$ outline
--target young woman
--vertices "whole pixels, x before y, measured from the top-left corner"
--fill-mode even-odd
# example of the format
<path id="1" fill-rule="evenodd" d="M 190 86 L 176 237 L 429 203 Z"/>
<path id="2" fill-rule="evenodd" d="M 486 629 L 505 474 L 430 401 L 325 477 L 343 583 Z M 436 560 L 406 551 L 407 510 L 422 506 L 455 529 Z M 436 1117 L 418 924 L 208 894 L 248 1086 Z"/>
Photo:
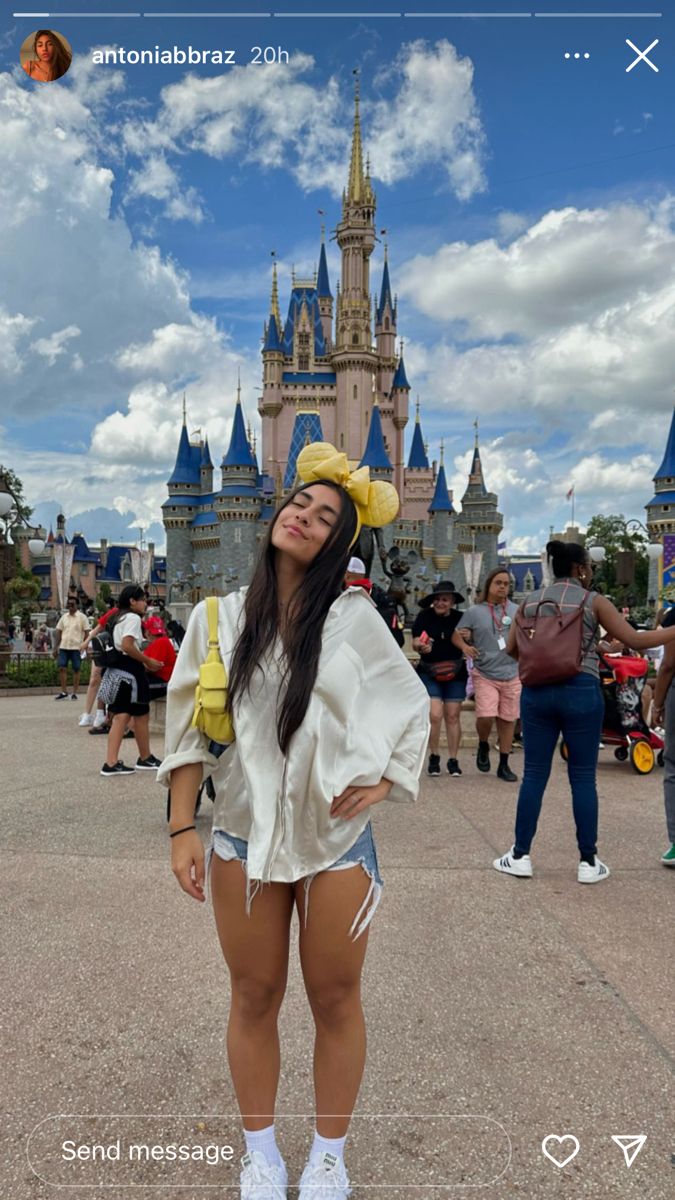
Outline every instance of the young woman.
<path id="1" fill-rule="evenodd" d="M 37 32 L 33 41 L 33 49 L 34 57 L 26 60 L 23 64 L 23 69 L 29 77 L 41 82 L 49 82 L 59 79 L 67 72 L 71 64 L 72 55 L 67 47 L 53 31 L 42 29 Z"/>
<path id="2" fill-rule="evenodd" d="M 452 776 L 462 776 L 462 771 L 458 762 L 458 752 L 461 734 L 460 721 L 461 705 L 466 696 L 468 647 L 463 642 L 458 648 L 452 637 L 463 614 L 454 607 L 464 602 L 464 597 L 456 591 L 451 581 L 439 581 L 428 595 L 420 601 L 421 612 L 416 616 L 412 629 L 412 648 L 420 654 L 419 674 L 430 698 L 430 714 L 431 724 L 427 773 L 431 776 L 441 776 L 439 748 L 441 725 L 445 721 L 448 750 L 447 771 Z M 456 671 L 452 679 L 441 681 L 433 677 L 432 669 L 435 664 L 453 662 Z"/>
<path id="3" fill-rule="evenodd" d="M 99 698 L 113 718 L 108 737 L 106 761 L 99 773 L 104 776 L 119 776 L 131 774 L 136 770 L 157 770 L 161 761 L 151 754 L 149 742 L 149 692 L 146 671 L 157 672 L 163 663 L 143 653 L 140 646 L 143 637 L 141 619 L 148 604 L 142 586 L 131 584 L 122 589 L 118 603 L 118 613 L 107 625 L 112 632 L 114 647 L 117 652 L 112 665 L 106 669 L 99 692 Z M 130 715 L 135 718 L 134 728 L 139 754 L 135 767 L 128 767 L 117 758 Z"/>
<path id="4" fill-rule="evenodd" d="M 519 715 L 520 694 L 521 690 L 517 664 L 506 650 L 510 627 L 518 607 L 509 599 L 510 579 L 508 571 L 498 567 L 488 574 L 477 604 L 462 614 L 456 631 L 453 636 L 453 644 L 474 659 L 472 672 L 475 701 L 476 725 L 479 741 L 475 764 L 481 772 L 490 772 L 489 739 L 493 721 L 497 723 L 500 756 L 496 777 L 507 782 L 517 782 L 517 777 L 508 764 L 512 748 L 515 723 Z M 471 637 L 471 649 L 467 649 L 466 635 Z"/>
<path id="5" fill-rule="evenodd" d="M 592 590 L 593 563 L 582 544 L 550 541 L 546 548 L 554 582 L 533 592 L 521 606 L 527 616 L 533 616 L 540 600 L 556 602 L 565 614 L 584 604 L 581 672 L 562 682 L 522 688 L 521 709 L 524 743 L 524 774 L 518 797 L 514 846 L 493 864 L 498 871 L 523 878 L 532 877 L 531 848 L 558 738 L 561 733 L 569 750 L 568 767 L 580 860 L 577 875 L 579 883 L 590 884 L 606 880 L 610 870 L 597 856 L 598 797 L 596 783 L 597 756 L 605 704 L 600 690 L 597 646 L 601 625 L 611 637 L 634 649 L 641 650 L 675 641 L 675 628 L 644 632 L 635 631 L 607 598 Z M 507 645 L 508 652 L 517 658 L 516 629 L 514 621 Z"/>
<path id="6" fill-rule="evenodd" d="M 274 517 L 249 589 L 219 601 L 219 643 L 229 675 L 229 699 L 237 740 L 219 760 L 191 722 L 199 667 L 206 657 L 208 632 L 204 603 L 193 612 L 168 690 L 167 753 L 158 779 L 171 786 L 171 867 L 185 893 L 202 901 L 209 861 L 216 926 L 231 980 L 231 1004 L 227 1036 L 229 1063 L 243 1121 L 247 1152 L 242 1162 L 241 1200 L 284 1200 L 288 1175 L 275 1141 L 273 1120 L 281 1062 L 277 1021 L 286 986 L 292 913 L 298 910 L 300 964 L 315 1024 L 314 1075 L 317 1120 L 314 1142 L 300 1184 L 300 1200 L 344 1200 L 350 1190 L 342 1153 L 365 1062 L 365 1029 L 359 988 L 370 924 L 382 888 L 370 822 L 370 807 L 385 799 L 415 800 L 428 732 L 428 698 L 415 673 L 394 642 L 367 594 L 358 586 L 341 592 L 350 549 L 362 520 L 382 524 L 396 513 L 398 498 L 383 519 L 374 499 L 391 485 L 368 483 L 367 469 L 349 474 L 346 456 L 317 443 L 299 454 L 298 473 L 307 482 L 288 497 Z M 212 775 L 216 789 L 212 851 L 207 859 L 192 820 L 198 788 L 206 775 Z"/>

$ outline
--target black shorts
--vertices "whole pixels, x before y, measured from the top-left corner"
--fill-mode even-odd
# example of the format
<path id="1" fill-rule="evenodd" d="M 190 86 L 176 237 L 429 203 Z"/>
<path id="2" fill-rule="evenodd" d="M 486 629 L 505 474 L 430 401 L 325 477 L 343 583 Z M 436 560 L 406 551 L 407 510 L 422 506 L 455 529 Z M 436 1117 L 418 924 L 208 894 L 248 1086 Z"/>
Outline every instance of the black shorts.
<path id="1" fill-rule="evenodd" d="M 128 658 L 124 664 L 123 669 L 128 670 L 135 676 L 136 682 L 137 701 L 134 703 L 131 698 L 132 694 L 130 683 L 124 681 L 120 683 L 115 700 L 108 707 L 108 711 L 113 714 L 127 714 L 131 716 L 143 716 L 149 714 L 149 688 L 146 674 L 144 670 L 136 670 L 130 667 Z"/>

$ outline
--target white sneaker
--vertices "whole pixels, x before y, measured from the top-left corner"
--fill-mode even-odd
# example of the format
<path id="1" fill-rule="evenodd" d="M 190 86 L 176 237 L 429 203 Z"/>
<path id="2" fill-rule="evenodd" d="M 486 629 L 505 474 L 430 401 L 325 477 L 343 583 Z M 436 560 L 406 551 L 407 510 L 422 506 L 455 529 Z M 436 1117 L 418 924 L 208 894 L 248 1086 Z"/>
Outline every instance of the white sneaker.
<path id="1" fill-rule="evenodd" d="M 241 1200 L 287 1200 L 287 1173 L 284 1163 L 279 1166 L 270 1164 L 264 1154 L 259 1151 L 252 1151 L 244 1156 L 241 1161 L 242 1170 L 240 1176 Z"/>
<path id="2" fill-rule="evenodd" d="M 80 718 L 78 724 L 81 727 L 87 727 L 93 725 L 94 719 L 92 715 L 88 713 L 83 713 Z"/>
<path id="3" fill-rule="evenodd" d="M 501 872 L 523 878 L 531 878 L 533 874 L 531 858 L 528 854 L 518 859 L 513 858 L 513 846 L 510 851 L 505 855 L 494 860 L 493 865 L 495 869 Z"/>
<path id="4" fill-rule="evenodd" d="M 580 862 L 578 869 L 578 883 L 589 884 L 600 882 L 610 876 L 610 869 L 595 855 L 595 864 L 592 866 L 585 862 Z"/>
<path id="5" fill-rule="evenodd" d="M 303 1172 L 300 1182 L 299 1200 L 345 1200 L 352 1192 L 343 1161 L 329 1152 L 319 1152 L 310 1159 Z"/>
<path id="6" fill-rule="evenodd" d="M 96 714 L 93 719 L 92 724 L 94 728 L 99 728 L 103 727 L 106 723 L 106 713 L 98 708 Z"/>

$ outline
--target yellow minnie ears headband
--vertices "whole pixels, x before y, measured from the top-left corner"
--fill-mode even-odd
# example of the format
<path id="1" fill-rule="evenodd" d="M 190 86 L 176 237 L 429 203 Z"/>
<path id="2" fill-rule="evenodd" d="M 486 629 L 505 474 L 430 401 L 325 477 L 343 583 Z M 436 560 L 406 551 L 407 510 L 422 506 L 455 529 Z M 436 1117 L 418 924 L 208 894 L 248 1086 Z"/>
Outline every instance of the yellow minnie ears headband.
<path id="1" fill-rule="evenodd" d="M 387 524 L 395 518 L 399 509 L 399 496 L 394 486 L 388 482 L 379 480 L 371 482 L 369 468 L 364 466 L 351 471 L 347 456 L 327 442 L 315 442 L 303 447 L 297 458 L 297 474 L 304 483 L 328 480 L 338 484 L 347 492 L 355 507 L 357 515 L 357 528 L 352 544 L 357 540 L 362 525 L 378 528 Z"/>

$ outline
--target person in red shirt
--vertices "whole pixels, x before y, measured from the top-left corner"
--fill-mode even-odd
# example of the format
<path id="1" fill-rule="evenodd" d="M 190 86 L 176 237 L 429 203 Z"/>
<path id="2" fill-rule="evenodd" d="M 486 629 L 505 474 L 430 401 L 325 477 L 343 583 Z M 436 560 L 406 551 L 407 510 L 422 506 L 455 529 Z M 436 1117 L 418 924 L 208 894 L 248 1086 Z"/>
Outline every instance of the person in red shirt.
<path id="1" fill-rule="evenodd" d="M 167 685 L 171 677 L 177 657 L 175 649 L 168 635 L 162 618 L 157 615 L 152 615 L 143 622 L 144 633 L 151 639 L 144 650 L 148 655 L 162 663 L 160 670 L 148 675 L 150 687 L 150 700 L 157 699 L 166 695 Z"/>

